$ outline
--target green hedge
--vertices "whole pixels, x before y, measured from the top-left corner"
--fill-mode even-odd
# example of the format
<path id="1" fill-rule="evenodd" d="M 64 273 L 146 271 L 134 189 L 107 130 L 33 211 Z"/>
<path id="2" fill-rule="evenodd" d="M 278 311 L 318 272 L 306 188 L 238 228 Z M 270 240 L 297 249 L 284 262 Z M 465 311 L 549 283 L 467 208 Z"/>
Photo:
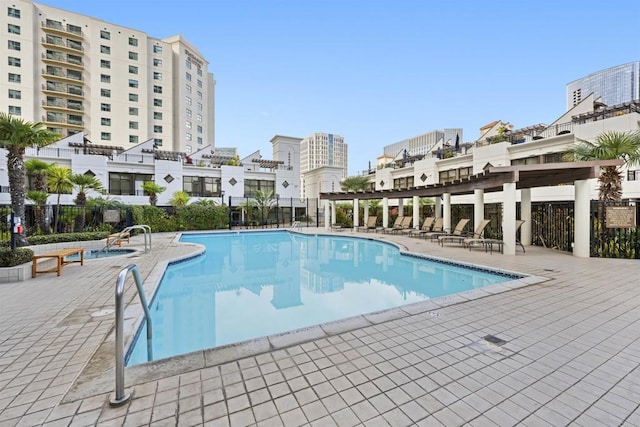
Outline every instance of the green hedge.
<path id="1" fill-rule="evenodd" d="M 29 245 L 41 245 L 45 244 L 69 242 L 83 241 L 100 240 L 105 239 L 111 233 L 104 231 L 97 232 L 67 233 L 52 234 L 48 235 L 36 235 L 28 237 L 27 240 Z"/>
<path id="2" fill-rule="evenodd" d="M 152 232 L 167 232 L 187 230 L 202 230 L 223 229 L 228 227 L 228 220 L 229 212 L 227 206 L 213 206 L 207 205 L 194 204 L 176 208 L 174 215 L 169 215 L 164 209 L 152 206 L 134 206 L 132 209 L 135 224 L 145 224 L 151 227 Z"/>
<path id="3" fill-rule="evenodd" d="M 34 253 L 31 249 L 25 248 L 16 248 L 14 251 L 9 248 L 0 248 L 0 267 L 10 267 L 20 265 L 31 261 Z"/>

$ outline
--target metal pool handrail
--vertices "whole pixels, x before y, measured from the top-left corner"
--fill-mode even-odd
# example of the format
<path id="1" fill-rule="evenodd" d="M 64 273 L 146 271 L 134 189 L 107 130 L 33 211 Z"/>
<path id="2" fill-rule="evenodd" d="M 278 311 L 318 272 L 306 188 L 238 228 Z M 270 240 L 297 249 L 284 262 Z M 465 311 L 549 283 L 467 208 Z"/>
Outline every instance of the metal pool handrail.
<path id="1" fill-rule="evenodd" d="M 134 225 L 132 226 L 127 227 L 122 231 L 125 232 L 130 231 L 135 229 L 139 229 L 143 230 L 144 234 L 145 249 L 145 253 L 147 253 L 151 248 L 151 227 L 147 225 Z M 149 240 L 148 249 L 147 247 L 147 233 L 148 235 Z"/>
<path id="2" fill-rule="evenodd" d="M 142 285 L 139 271 L 136 265 L 132 264 L 120 271 L 117 278 L 115 296 L 116 333 L 115 336 L 116 341 L 115 362 L 115 395 L 110 400 L 110 406 L 120 406 L 127 402 L 131 399 L 131 393 L 125 394 L 124 362 L 124 287 L 128 272 L 132 272 L 138 293 L 144 312 L 147 325 L 147 343 L 148 359 L 152 361 L 152 330 L 151 317 Z"/>

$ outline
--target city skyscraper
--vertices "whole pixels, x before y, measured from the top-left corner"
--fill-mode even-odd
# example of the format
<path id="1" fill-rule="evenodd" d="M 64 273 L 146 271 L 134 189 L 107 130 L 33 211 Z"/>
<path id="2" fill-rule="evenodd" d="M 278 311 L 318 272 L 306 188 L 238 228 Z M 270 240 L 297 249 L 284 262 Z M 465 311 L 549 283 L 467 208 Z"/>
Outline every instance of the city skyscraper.
<path id="1" fill-rule="evenodd" d="M 129 147 L 152 138 L 161 149 L 191 153 L 207 145 L 215 146 L 214 98 L 215 84 L 213 74 L 208 71 L 208 62 L 193 45 L 179 35 L 162 39 L 148 36 L 145 32 L 106 22 L 102 20 L 26 0 L 0 0 L 3 26 L 0 30 L 0 54 L 4 72 L 0 79 L 0 110 L 29 121 L 44 122 L 49 129 L 66 136 L 82 131 L 88 132 L 90 141 L 95 144 Z"/>
<path id="2" fill-rule="evenodd" d="M 608 106 L 616 105 L 640 99 L 640 61 L 632 62 L 612 67 L 592 73 L 582 78 L 573 81 L 567 84 L 567 90 L 566 109 L 569 110 L 593 92 L 595 100 L 600 98 L 600 101 Z"/>
<path id="3" fill-rule="evenodd" d="M 343 170 L 343 178 L 347 177 L 348 161 L 347 146 L 342 136 L 325 133 L 314 133 L 304 138 L 303 138 L 300 144 L 300 165 L 302 173 L 324 166 L 329 166 L 339 168 Z"/>

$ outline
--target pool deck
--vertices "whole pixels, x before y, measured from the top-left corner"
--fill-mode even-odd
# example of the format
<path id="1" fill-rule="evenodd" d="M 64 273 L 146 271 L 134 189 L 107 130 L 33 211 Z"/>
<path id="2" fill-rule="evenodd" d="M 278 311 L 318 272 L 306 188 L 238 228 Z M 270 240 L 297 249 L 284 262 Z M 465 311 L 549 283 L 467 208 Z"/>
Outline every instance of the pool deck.
<path id="1" fill-rule="evenodd" d="M 455 298 L 428 311 L 395 310 L 373 321 L 325 336 L 303 334 L 273 350 L 272 343 L 238 359 L 220 359 L 190 360 L 182 358 L 179 367 L 161 364 L 148 367 L 150 380 L 127 367 L 127 386 L 134 389 L 134 398 L 124 406 L 112 409 L 107 402 L 114 390 L 89 393 L 87 372 L 108 364 L 101 349 L 113 345 L 114 314 L 103 316 L 101 310 L 113 310 L 116 276 L 123 267 L 135 262 L 145 282 L 158 280 L 158 272 L 169 260 L 194 253 L 196 246 L 175 243 L 176 233 L 153 234 L 153 251 L 133 257 L 115 257 L 65 267 L 62 276 L 44 275 L 22 282 L 0 285 L 0 426 L 171 425 L 186 426 L 305 425 L 330 426 L 381 425 L 560 426 L 640 425 L 640 260 L 582 259 L 546 248 L 528 247 L 525 255 L 519 248 L 515 257 L 454 246 L 441 247 L 435 242 L 398 235 L 343 232 L 329 234 L 375 238 L 395 242 L 413 252 L 549 278 L 543 282 L 467 300 Z M 506 343 L 492 344 L 482 338 L 493 334 Z M 142 248 L 142 237 L 136 235 L 129 246 Z M 127 301 L 134 299 L 131 282 L 127 287 Z M 326 233 L 322 230 L 302 228 L 302 232 Z"/>

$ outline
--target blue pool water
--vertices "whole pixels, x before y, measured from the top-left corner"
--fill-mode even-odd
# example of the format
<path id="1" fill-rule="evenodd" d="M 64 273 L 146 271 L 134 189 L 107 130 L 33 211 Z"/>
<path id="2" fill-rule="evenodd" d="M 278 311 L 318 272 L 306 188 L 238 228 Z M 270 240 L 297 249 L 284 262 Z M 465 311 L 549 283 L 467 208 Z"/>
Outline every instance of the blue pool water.
<path id="1" fill-rule="evenodd" d="M 125 249 L 118 249 L 98 250 L 89 250 L 84 252 L 84 260 L 95 259 L 99 259 L 130 254 L 131 254 L 137 251 L 134 249 Z M 65 258 L 68 260 L 79 260 L 81 255 L 75 254 Z"/>
<path id="2" fill-rule="evenodd" d="M 205 254 L 169 266 L 151 303 L 153 331 L 153 357 L 157 359 L 246 340 L 390 308 L 512 280 L 517 276 L 464 267 L 412 256 L 401 255 L 397 247 L 384 242 L 346 237 L 305 235 L 286 232 L 245 232 L 241 233 L 185 234 L 180 241 L 198 243 L 206 246 Z M 147 361 L 146 334 L 143 327 L 126 364 L 133 365 Z"/>

